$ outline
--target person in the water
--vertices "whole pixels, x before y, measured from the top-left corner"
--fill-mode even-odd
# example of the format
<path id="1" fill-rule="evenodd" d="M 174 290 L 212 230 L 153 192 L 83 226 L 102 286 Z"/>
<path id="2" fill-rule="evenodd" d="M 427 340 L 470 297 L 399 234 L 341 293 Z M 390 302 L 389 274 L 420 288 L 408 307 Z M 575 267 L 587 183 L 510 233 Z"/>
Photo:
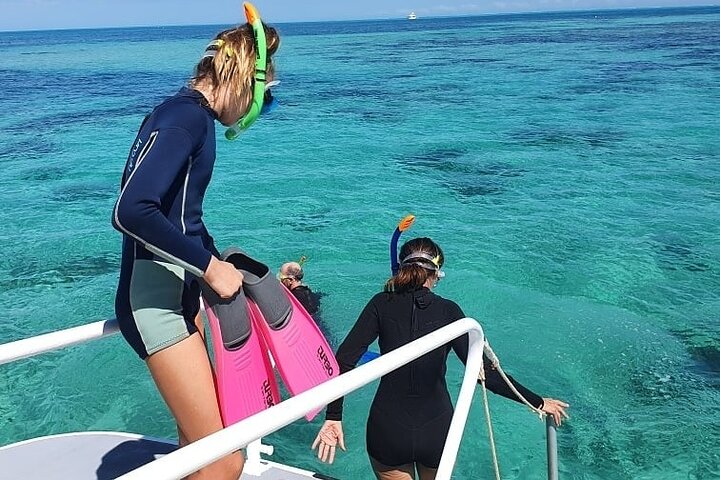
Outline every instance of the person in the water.
<path id="1" fill-rule="evenodd" d="M 200 315 L 200 281 L 204 282 L 223 298 L 230 298 L 241 289 L 243 276 L 231 263 L 222 262 L 202 219 L 203 199 L 212 174 L 216 155 L 215 121 L 232 128 L 233 136 L 253 122 L 270 96 L 265 84 L 274 77 L 272 57 L 279 45 L 279 36 L 274 28 L 263 25 L 252 6 L 255 16 L 248 15 L 248 23 L 220 32 L 206 49 L 188 85 L 161 103 L 145 118 L 132 145 L 123 173 L 120 193 L 113 212 L 112 223 L 123 235 L 121 270 L 116 297 L 116 314 L 123 336 L 147 365 L 155 382 L 177 423 L 180 447 L 223 429 L 222 421 Z M 187 477 L 191 479 L 236 480 L 241 474 L 244 462 L 242 452 L 235 452 Z"/>
<path id="2" fill-rule="evenodd" d="M 318 312 L 320 305 L 320 295 L 312 291 L 308 286 L 303 283 L 304 273 L 303 269 L 300 263 L 296 262 L 286 262 L 281 267 L 278 276 L 281 281 L 300 302 L 310 315 L 315 316 Z"/>
<path id="3" fill-rule="evenodd" d="M 468 336 L 464 335 L 401 368 L 383 376 L 372 404 L 367 424 L 367 450 L 376 478 L 383 480 L 414 480 L 416 470 L 421 480 L 434 480 L 454 410 L 445 379 L 447 358 L 451 348 L 464 364 L 468 353 Z M 389 279 L 383 292 L 374 295 L 339 348 L 336 355 L 341 374 L 353 369 L 370 344 L 378 339 L 381 355 L 465 317 L 462 309 L 454 302 L 433 293 L 432 289 L 443 276 L 444 255 L 439 246 L 429 238 L 416 238 L 405 243 L 401 249 L 399 271 Z M 313 445 L 322 461 L 333 461 L 337 444 L 344 449 L 342 422 L 343 401 L 342 397 L 327 406 L 326 419 Z M 558 425 L 567 417 L 567 403 L 549 398 L 542 398 L 510 377 L 514 386 L 533 406 L 554 417 Z M 487 388 L 495 393 L 519 402 L 518 398 L 487 359 L 484 363 Z"/>

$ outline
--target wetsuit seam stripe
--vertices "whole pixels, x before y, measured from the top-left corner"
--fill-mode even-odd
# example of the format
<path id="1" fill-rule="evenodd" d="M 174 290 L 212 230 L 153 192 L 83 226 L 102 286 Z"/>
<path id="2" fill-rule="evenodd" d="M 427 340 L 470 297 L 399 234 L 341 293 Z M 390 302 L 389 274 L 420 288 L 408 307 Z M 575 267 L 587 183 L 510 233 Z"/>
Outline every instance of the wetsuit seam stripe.
<path id="1" fill-rule="evenodd" d="M 158 134 L 157 129 L 150 134 L 148 142 L 142 150 L 135 167 L 133 171 L 129 176 L 124 184 L 114 208 L 114 215 L 116 222 L 125 232 L 130 233 L 119 221 L 118 213 L 118 207 L 121 202 L 126 189 L 145 158 L 153 147 Z M 133 236 L 138 239 L 142 242 L 145 243 L 141 238 Z"/>
<path id="2" fill-rule="evenodd" d="M 122 229 L 122 231 L 144 244 L 148 244 L 144 240 L 130 232 L 127 228 L 123 226 L 119 219 L 118 213 L 118 209 L 126 190 L 143 161 L 153 147 L 158 134 L 158 130 L 151 132 L 147 143 L 141 152 L 135 167 L 132 172 L 128 177 L 120 193 L 113 212 L 116 224 Z"/>
<path id="3" fill-rule="evenodd" d="M 158 130 L 154 130 L 150 135 L 148 141 L 140 153 L 134 172 L 139 166 L 153 147 L 156 139 L 158 135 Z"/>
<path id="4" fill-rule="evenodd" d="M 154 144 L 158 134 L 158 130 L 151 133 L 151 139 L 146 146 L 147 150 L 141 158 L 139 158 L 135 168 L 127 180 L 116 203 L 114 211 L 114 218 L 117 225 L 123 232 L 139 242 L 148 250 L 180 266 L 191 273 L 199 277 L 203 276 L 204 272 L 196 267 L 168 253 L 146 241 L 137 235 L 131 232 L 120 222 L 118 214 L 118 208 L 122 200 L 123 195 L 134 175 L 139 169 L 140 165 Z"/>
<path id="5" fill-rule="evenodd" d="M 186 174 L 185 179 L 183 190 L 183 196 L 181 206 L 181 213 L 180 218 L 182 229 L 183 234 L 186 234 L 185 211 L 186 210 L 187 192 L 190 175 L 193 163 L 193 158 L 191 155 L 188 160 L 188 166 Z"/>

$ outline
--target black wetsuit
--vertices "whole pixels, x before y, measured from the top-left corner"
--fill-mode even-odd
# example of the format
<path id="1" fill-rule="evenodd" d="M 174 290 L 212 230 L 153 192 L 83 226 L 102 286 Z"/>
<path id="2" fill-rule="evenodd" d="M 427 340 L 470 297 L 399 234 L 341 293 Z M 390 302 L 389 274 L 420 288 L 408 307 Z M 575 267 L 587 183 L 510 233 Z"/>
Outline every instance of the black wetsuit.
<path id="1" fill-rule="evenodd" d="M 308 287 L 304 285 L 299 285 L 291 290 L 292 293 L 303 306 L 307 311 L 310 315 L 314 315 L 318 312 L 319 306 L 319 295 L 315 293 Z"/>
<path id="2" fill-rule="evenodd" d="M 469 338 L 465 335 L 382 377 L 380 384 L 371 407 L 367 427 L 367 451 L 372 458 L 387 466 L 398 466 L 416 462 L 430 468 L 437 468 L 453 413 L 453 408 L 445 378 L 447 357 L 451 347 L 464 364 L 467 358 Z M 433 293 L 429 289 L 423 288 L 414 292 L 396 293 L 379 293 L 372 298 L 339 348 L 336 355 L 341 374 L 353 369 L 369 345 L 379 336 L 380 353 L 384 354 L 466 316 L 458 305 Z M 519 401 L 486 358 L 485 364 L 486 386 L 495 393 Z M 341 420 L 343 399 L 341 398 L 328 405 L 326 416 L 327 420 Z M 542 398 L 511 379 L 518 390 L 536 408 L 543 404 Z"/>

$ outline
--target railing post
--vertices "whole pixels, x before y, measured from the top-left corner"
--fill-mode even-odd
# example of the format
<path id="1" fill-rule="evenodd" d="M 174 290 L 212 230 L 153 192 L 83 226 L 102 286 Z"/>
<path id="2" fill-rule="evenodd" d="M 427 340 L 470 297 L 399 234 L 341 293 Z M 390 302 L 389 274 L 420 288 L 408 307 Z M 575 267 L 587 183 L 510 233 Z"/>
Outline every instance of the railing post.
<path id="1" fill-rule="evenodd" d="M 260 438 L 248 444 L 246 448 L 246 459 L 243 471 L 247 475 L 260 477 L 263 473 L 271 468 L 269 464 L 262 462 L 261 453 L 268 455 L 272 455 L 274 450 L 274 446 L 262 444 L 262 438 Z"/>
<path id="2" fill-rule="evenodd" d="M 436 475 L 437 480 L 449 480 L 453 471 L 473 397 L 483 360 L 484 332 L 480 329 L 468 330 L 469 347 L 464 376 L 447 436 Z"/>
<path id="3" fill-rule="evenodd" d="M 558 480 L 558 467 L 557 444 L 557 435 L 556 424 L 551 414 L 546 417 L 546 433 L 547 451 L 548 473 L 548 480 Z"/>

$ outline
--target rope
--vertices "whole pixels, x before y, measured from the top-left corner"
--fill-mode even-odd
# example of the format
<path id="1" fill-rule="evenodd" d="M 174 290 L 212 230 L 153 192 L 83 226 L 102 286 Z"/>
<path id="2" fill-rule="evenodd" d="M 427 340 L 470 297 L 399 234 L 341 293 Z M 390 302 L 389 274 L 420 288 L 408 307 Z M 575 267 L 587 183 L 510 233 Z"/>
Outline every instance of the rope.
<path id="1" fill-rule="evenodd" d="M 485 382 L 485 376 L 484 367 L 482 365 L 478 378 L 482 386 L 484 407 L 487 424 L 489 439 L 493 462 L 496 480 L 501 480 L 500 474 L 499 463 L 497 457 L 497 451 L 495 443 L 490 411 Z M 541 420 L 544 420 L 545 413 L 528 402 L 526 398 L 520 393 L 509 379 L 502 369 L 498 358 L 486 340 L 484 344 L 484 352 L 494 367 L 500 374 L 503 379 L 510 388 L 513 393 L 532 411 L 538 414 Z"/>
<path id="2" fill-rule="evenodd" d="M 488 399 L 487 394 L 487 390 L 485 386 L 484 375 L 484 371 L 480 375 L 484 377 L 481 382 L 482 386 L 484 407 L 487 423 L 490 444 L 496 480 L 501 480 L 498 460 L 491 419 Z"/>
<path id="3" fill-rule="evenodd" d="M 541 409 L 535 407 L 527 401 L 527 399 L 519 393 L 513 384 L 508 378 L 500 366 L 499 360 L 487 341 L 486 339 L 484 346 L 484 351 L 493 366 L 500 374 L 503 379 L 513 392 L 530 410 L 539 415 L 540 421 L 544 420 L 545 414 Z M 481 378 L 484 382 L 484 371 Z"/>

